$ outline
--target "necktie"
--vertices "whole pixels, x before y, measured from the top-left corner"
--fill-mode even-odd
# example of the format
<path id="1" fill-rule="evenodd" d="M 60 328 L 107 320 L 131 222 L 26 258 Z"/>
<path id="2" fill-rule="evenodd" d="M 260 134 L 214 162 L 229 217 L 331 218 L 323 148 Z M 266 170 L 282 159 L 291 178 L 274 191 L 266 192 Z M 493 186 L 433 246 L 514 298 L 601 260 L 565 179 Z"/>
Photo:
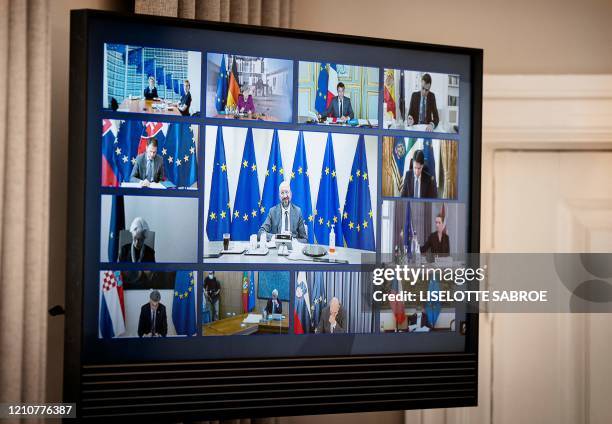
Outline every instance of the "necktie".
<path id="1" fill-rule="evenodd" d="M 422 95 L 421 96 L 421 102 L 419 114 L 419 122 L 420 124 L 425 123 L 426 117 L 426 110 L 425 112 L 426 106 L 426 97 Z"/>
<path id="2" fill-rule="evenodd" d="M 420 198 L 420 177 L 416 177 L 415 180 L 414 197 L 416 198 Z"/>
<path id="3" fill-rule="evenodd" d="M 288 211 L 285 211 L 284 224 L 284 231 L 289 231 Z"/>
<path id="4" fill-rule="evenodd" d="M 340 116 L 338 117 L 342 117 L 343 115 L 343 103 L 341 99 L 339 102 L 339 114 Z"/>
<path id="5" fill-rule="evenodd" d="M 147 160 L 146 174 L 146 178 L 148 181 L 152 181 L 153 179 L 152 160 Z"/>
<path id="6" fill-rule="evenodd" d="M 152 310 L 151 319 L 151 333 L 154 334 L 155 334 L 155 318 L 156 310 Z"/>

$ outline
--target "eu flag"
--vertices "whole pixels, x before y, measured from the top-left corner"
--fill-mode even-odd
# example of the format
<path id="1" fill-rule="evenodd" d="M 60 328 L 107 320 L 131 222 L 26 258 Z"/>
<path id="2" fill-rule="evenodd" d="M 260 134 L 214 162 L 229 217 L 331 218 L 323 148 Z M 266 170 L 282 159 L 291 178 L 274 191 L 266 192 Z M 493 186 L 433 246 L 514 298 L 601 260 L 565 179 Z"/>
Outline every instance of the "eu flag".
<path id="1" fill-rule="evenodd" d="M 156 74 L 157 84 L 159 85 L 163 85 L 165 82 L 164 68 L 162 66 L 158 66 L 157 68 L 156 66 Z"/>
<path id="2" fill-rule="evenodd" d="M 145 76 L 147 77 L 147 78 L 151 76 L 155 77 L 155 67 L 156 69 L 155 63 L 155 59 L 151 58 L 153 59 L 146 59 L 144 63 Z"/>
<path id="3" fill-rule="evenodd" d="M 109 229 L 108 250 L 108 262 L 117 262 L 119 255 L 119 237 L 120 231 L 125 230 L 125 216 L 124 199 L 123 195 L 111 195 L 111 212 Z"/>
<path id="4" fill-rule="evenodd" d="M 217 81 L 217 86 L 215 102 L 216 110 L 220 112 L 224 111 L 227 99 L 228 83 L 228 75 L 225 62 L 225 55 L 222 55 L 222 58 Z"/>
<path id="5" fill-rule="evenodd" d="M 412 224 L 411 215 L 411 203 L 406 201 L 406 214 L 404 226 L 404 238 L 403 242 L 407 249 L 408 256 L 416 252 L 412 252 L 412 242 L 414 235 L 414 229 Z"/>
<path id="6" fill-rule="evenodd" d="M 197 167 L 196 138 L 190 124 L 184 123 L 173 123 L 169 125 L 164 144 L 161 148 L 161 154 L 164 159 L 165 177 L 178 187 L 189 187 L 197 182 Z"/>
<path id="7" fill-rule="evenodd" d="M 231 224 L 231 238 L 234 240 L 249 240 L 250 235 L 257 234 L 260 227 L 260 194 L 252 130 L 250 127 L 247 132 L 236 193 L 235 197 L 233 217 Z"/>
<path id="8" fill-rule="evenodd" d="M 261 202 L 260 215 L 265 219 L 266 215 L 271 208 L 280 202 L 279 197 L 279 184 L 284 181 L 285 173 L 283 168 L 278 135 L 278 131 L 275 129 L 273 133 L 273 137 L 271 146 L 269 156 Z"/>
<path id="9" fill-rule="evenodd" d="M 309 175 L 304 140 L 303 132 L 300 130 L 294 159 L 291 176 L 290 185 L 292 193 L 292 202 L 301 209 L 303 217 L 304 217 L 308 235 L 308 243 L 314 243 L 314 217 L 312 211 L 311 190 L 310 192 Z"/>
<path id="10" fill-rule="evenodd" d="M 136 66 L 136 73 L 142 73 L 143 67 L 142 69 L 143 63 L 142 64 L 143 54 L 143 48 L 141 47 L 129 51 L 128 54 L 128 65 Z"/>
<path id="11" fill-rule="evenodd" d="M 428 301 L 425 306 L 427 317 L 431 326 L 434 327 L 440 314 L 441 309 L 441 305 L 439 300 L 434 301 Z M 430 298 L 432 297 L 431 294 L 433 292 L 440 292 L 439 282 L 434 278 L 429 280 L 428 292 L 430 293 Z"/>
<path id="12" fill-rule="evenodd" d="M 216 141 L 209 202 L 206 230 L 209 241 L 222 241 L 224 233 L 230 233 L 231 216 L 232 216 L 230 208 L 227 171 L 227 167 L 224 144 L 222 127 L 218 127 Z"/>
<path id="13" fill-rule="evenodd" d="M 106 44 L 107 51 L 114 51 L 120 54 L 121 54 L 121 58 L 123 63 L 125 61 L 126 45 L 122 44 L 115 44 L 110 43 Z"/>
<path id="14" fill-rule="evenodd" d="M 255 278 L 254 271 L 250 271 L 249 285 L 248 298 L 248 312 L 250 312 L 254 310 L 256 306 L 255 291 Z"/>
<path id="15" fill-rule="evenodd" d="M 312 324 L 315 329 L 318 325 L 323 308 L 327 305 L 327 301 L 325 287 L 323 281 L 323 272 L 314 272 L 314 282 L 312 285 Z"/>
<path id="16" fill-rule="evenodd" d="M 171 90 L 173 89 L 173 77 L 172 73 L 166 73 L 165 80 L 166 89 Z"/>
<path id="17" fill-rule="evenodd" d="M 179 92 L 180 96 L 184 96 L 185 94 L 184 88 L 184 84 L 183 82 L 179 82 Z"/>
<path id="18" fill-rule="evenodd" d="M 364 136 L 360 135 L 358 141 L 349 179 L 346 197 L 342 219 L 342 229 L 347 247 L 375 251 L 375 246 L 373 224 L 373 214 L 369 184 L 370 180 L 368 172 Z"/>
<path id="19" fill-rule="evenodd" d="M 126 120 L 120 125 L 117 137 L 117 143 L 115 146 L 114 155 L 116 167 L 119 171 L 120 177 L 120 182 L 129 181 L 132 169 L 135 162 L 142 135 L 146 131 L 141 121 L 133 120 Z"/>
<path id="20" fill-rule="evenodd" d="M 120 180 L 121 176 L 115 160 L 115 147 L 118 143 L 115 135 L 112 130 L 112 122 L 107 119 L 103 119 L 102 138 L 102 186 L 109 186 L 116 187 L 120 185 Z"/>
<path id="21" fill-rule="evenodd" d="M 436 182 L 436 177 L 435 158 L 431 139 L 424 139 L 423 146 L 423 151 L 426 171 L 434 178 L 434 182 Z"/>
<path id="22" fill-rule="evenodd" d="M 319 71 L 317 87 L 317 91 L 315 103 L 315 108 L 318 113 L 322 114 L 326 111 L 327 107 L 328 81 L 329 76 L 326 63 L 319 63 Z"/>
<path id="23" fill-rule="evenodd" d="M 173 91 L 177 94 L 179 94 L 179 80 L 177 79 L 173 79 Z"/>
<path id="24" fill-rule="evenodd" d="M 183 335 L 190 336 L 195 335 L 197 331 L 196 322 L 196 287 L 195 283 L 196 275 L 193 271 L 176 271 L 173 301 L 172 318 L 177 335 Z"/>
<path id="25" fill-rule="evenodd" d="M 315 221 L 314 230 L 317 242 L 325 245 L 329 244 L 329 236 L 331 228 L 334 227 L 337 246 L 342 239 L 341 210 L 339 204 L 337 181 L 335 163 L 331 132 L 328 135 L 322 168 L 319 188 L 314 216 Z"/>

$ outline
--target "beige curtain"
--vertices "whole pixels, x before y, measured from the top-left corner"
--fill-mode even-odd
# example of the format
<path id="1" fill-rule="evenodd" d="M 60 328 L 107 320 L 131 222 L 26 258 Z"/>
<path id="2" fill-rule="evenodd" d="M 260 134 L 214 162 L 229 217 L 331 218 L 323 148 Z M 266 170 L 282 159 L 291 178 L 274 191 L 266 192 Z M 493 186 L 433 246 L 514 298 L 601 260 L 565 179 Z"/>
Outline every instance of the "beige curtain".
<path id="1" fill-rule="evenodd" d="M 50 115 L 50 44 L 49 5 L 47 0 L 0 0 L 0 107 L 0 368 L 0 402 L 44 402 L 47 317 L 49 197 Z"/>
<path id="2" fill-rule="evenodd" d="M 144 14 L 170 16 L 185 18 L 206 20 L 289 28 L 291 23 L 293 0 L 135 0 L 135 12 Z M 224 424 L 232 423 L 239 424 L 257 423 L 276 424 L 280 422 L 280 418 L 266 418 L 264 419 L 223 421 Z"/>

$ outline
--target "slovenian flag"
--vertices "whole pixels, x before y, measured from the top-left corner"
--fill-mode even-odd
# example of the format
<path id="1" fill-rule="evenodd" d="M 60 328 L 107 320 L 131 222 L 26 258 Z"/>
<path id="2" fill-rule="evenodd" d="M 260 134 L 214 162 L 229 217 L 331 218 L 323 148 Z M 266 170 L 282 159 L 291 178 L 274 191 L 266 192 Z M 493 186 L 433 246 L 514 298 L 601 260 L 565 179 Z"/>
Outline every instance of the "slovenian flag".
<path id="1" fill-rule="evenodd" d="M 111 338 L 119 336 L 126 332 L 125 319 L 125 310 L 121 275 L 119 271 L 102 271 L 101 274 L 100 318 L 100 322 L 99 326 L 101 338 Z"/>

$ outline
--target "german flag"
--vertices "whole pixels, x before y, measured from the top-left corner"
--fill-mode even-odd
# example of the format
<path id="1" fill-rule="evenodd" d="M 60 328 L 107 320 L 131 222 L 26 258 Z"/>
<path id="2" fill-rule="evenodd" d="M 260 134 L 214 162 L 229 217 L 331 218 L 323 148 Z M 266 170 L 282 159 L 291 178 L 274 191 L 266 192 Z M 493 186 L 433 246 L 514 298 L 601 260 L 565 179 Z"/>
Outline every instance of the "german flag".
<path id="1" fill-rule="evenodd" d="M 236 59 L 234 55 L 232 62 L 231 70 L 228 89 L 227 100 L 226 105 L 230 107 L 233 106 L 237 107 L 238 103 L 238 98 L 240 93 L 240 89 L 238 81 L 238 74 L 237 70 Z"/>

